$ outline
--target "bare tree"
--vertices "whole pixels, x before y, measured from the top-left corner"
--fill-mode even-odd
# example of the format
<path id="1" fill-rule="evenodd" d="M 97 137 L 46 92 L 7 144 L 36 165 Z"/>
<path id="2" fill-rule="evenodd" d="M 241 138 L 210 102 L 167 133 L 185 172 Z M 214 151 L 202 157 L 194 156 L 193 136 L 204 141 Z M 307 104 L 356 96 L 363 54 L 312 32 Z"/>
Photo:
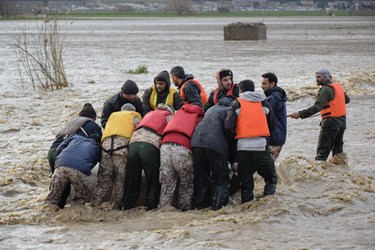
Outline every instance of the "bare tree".
<path id="1" fill-rule="evenodd" d="M 34 34 L 28 31 L 26 27 L 18 31 L 15 35 L 15 46 L 18 57 L 18 67 L 20 75 L 23 80 L 22 83 L 22 87 L 27 87 L 31 86 L 35 90 L 39 88 L 46 91 L 50 90 L 59 89 L 69 86 L 66 76 L 63 61 L 63 56 L 64 42 L 60 34 L 56 17 L 49 21 L 47 16 L 41 25 L 37 24 L 37 32 Z"/>
<path id="2" fill-rule="evenodd" d="M 180 15 L 184 13 L 190 13 L 192 10 L 192 0 L 168 0 L 167 3 L 167 8 L 173 11 L 177 12 L 178 15 Z"/>

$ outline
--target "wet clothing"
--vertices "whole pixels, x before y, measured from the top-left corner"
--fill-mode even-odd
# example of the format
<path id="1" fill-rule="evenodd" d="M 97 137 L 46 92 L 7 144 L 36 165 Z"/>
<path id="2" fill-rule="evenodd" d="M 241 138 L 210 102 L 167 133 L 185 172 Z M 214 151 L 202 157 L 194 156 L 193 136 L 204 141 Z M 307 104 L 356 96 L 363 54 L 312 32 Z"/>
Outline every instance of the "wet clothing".
<path id="1" fill-rule="evenodd" d="M 148 113 L 137 127 L 130 142 L 128 162 L 126 167 L 127 173 L 125 183 L 124 205 L 124 209 L 134 208 L 141 192 L 142 174 L 142 169 L 144 172 L 147 184 L 146 199 L 146 205 L 148 210 L 156 208 L 159 202 L 160 192 L 159 174 L 160 162 L 160 154 L 161 136 L 165 127 L 167 126 L 167 120 L 171 113 L 165 110 L 156 110 Z"/>
<path id="2" fill-rule="evenodd" d="M 179 93 L 174 88 L 170 86 L 170 77 L 167 71 L 162 71 L 155 77 L 153 86 L 145 90 L 142 99 L 142 103 L 144 114 L 148 113 L 150 111 L 155 110 L 155 108 L 158 104 L 163 103 L 172 106 L 176 110 L 180 109 L 183 104 L 183 100 Z M 156 87 L 155 83 L 156 79 L 161 79 L 168 84 L 166 88 L 163 93 L 157 93 Z"/>
<path id="3" fill-rule="evenodd" d="M 343 138 L 344 132 L 346 128 L 346 116 L 345 116 L 323 118 L 320 124 L 321 128 L 319 137 L 318 142 L 316 160 L 326 161 L 328 157 L 331 150 L 333 155 L 343 152 Z M 320 89 L 316 97 L 314 105 L 304 110 L 299 111 L 300 118 L 304 119 L 313 115 L 319 112 L 331 101 L 335 98 L 335 91 L 332 86 L 327 85 L 323 85 Z M 344 93 L 345 104 L 350 103 L 350 98 Z"/>
<path id="4" fill-rule="evenodd" d="M 141 117 L 139 113 L 131 111 L 119 111 L 111 114 L 103 134 L 102 149 L 102 160 L 99 167 L 97 182 L 91 204 L 93 207 L 102 204 L 104 198 L 111 189 L 112 191 L 110 201 L 110 208 L 112 209 L 121 210 L 123 206 L 124 186 L 124 182 L 126 177 L 126 167 L 128 156 L 128 149 L 129 141 Z"/>
<path id="5" fill-rule="evenodd" d="M 72 168 L 63 166 L 56 167 L 56 169 L 52 177 L 51 186 L 51 190 L 46 199 L 44 203 L 49 204 L 57 205 L 60 201 L 64 191 L 66 187 L 72 185 L 74 189 L 74 196 L 70 203 L 73 205 L 84 205 L 88 198 L 91 190 L 91 184 L 88 176 L 77 170 Z"/>
<path id="6" fill-rule="evenodd" d="M 248 115 L 252 115 L 248 108 L 258 109 L 258 111 L 252 113 L 259 115 L 259 111 L 263 111 L 265 117 L 267 122 L 265 123 L 257 124 L 265 127 L 246 127 L 242 129 L 245 132 L 249 130 L 251 136 L 247 137 L 240 136 L 237 141 L 237 148 L 238 174 L 241 181 L 241 197 L 242 203 L 250 201 L 254 199 L 253 188 L 254 190 L 254 185 L 253 174 L 257 171 L 264 179 L 266 183 L 264 191 L 264 195 L 271 195 L 275 193 L 277 182 L 275 167 L 274 162 L 268 150 L 267 139 L 265 136 L 256 136 L 256 134 L 262 134 L 264 130 L 272 131 L 273 127 L 272 111 L 263 93 L 258 93 L 248 91 L 240 94 L 239 100 L 233 103 L 228 113 L 224 126 L 228 133 L 234 137 L 239 133 L 237 123 L 241 121 L 240 116 L 246 119 L 246 115 L 245 111 L 249 112 Z M 257 103 L 261 105 L 254 105 L 243 107 L 241 106 L 246 102 Z M 250 131 L 253 129 L 257 131 Z"/>
<path id="7" fill-rule="evenodd" d="M 269 146 L 269 151 L 273 160 L 276 161 L 277 159 L 278 158 L 283 146 L 282 145 L 280 146 Z"/>
<path id="8" fill-rule="evenodd" d="M 101 151 L 100 146 L 94 139 L 85 137 L 78 135 L 73 135 L 64 140 L 57 149 L 56 168 L 53 175 L 50 192 L 46 199 L 45 203 L 58 205 L 60 207 L 62 196 L 67 186 L 73 185 L 76 194 L 72 200 L 72 204 L 84 204 L 84 202 L 88 197 L 90 186 L 88 177 L 91 173 L 91 169 L 99 162 L 101 157 L 100 152 Z"/>
<path id="9" fill-rule="evenodd" d="M 141 192 L 142 174 L 143 169 L 147 183 L 146 200 L 146 205 L 148 210 L 157 208 L 160 194 L 159 172 L 160 162 L 160 152 L 158 147 L 157 149 L 154 145 L 144 142 L 135 142 L 130 144 L 128 160 L 126 168 L 125 190 L 124 197 L 124 210 L 134 208 Z"/>
<path id="10" fill-rule="evenodd" d="M 92 119 L 87 117 L 79 116 L 68 121 L 65 125 L 59 132 L 56 136 L 55 140 L 52 144 L 48 153 L 48 159 L 52 174 L 54 172 L 56 156 L 56 149 L 66 137 L 72 135 L 76 134 L 82 136 L 89 137 L 87 136 L 93 133 L 97 133 L 100 136 L 102 136 L 102 131 L 99 125 Z"/>
<path id="11" fill-rule="evenodd" d="M 60 165 L 61 166 L 69 167 L 77 170 L 88 176 L 91 175 L 91 171 L 100 160 L 101 158 L 101 149 L 99 144 L 93 139 L 78 135 L 74 135 L 67 138 L 61 143 L 57 149 L 57 155 L 55 164 L 57 169 Z"/>
<path id="12" fill-rule="evenodd" d="M 179 93 L 182 98 L 183 99 L 185 104 L 189 103 L 198 105 L 201 107 L 203 107 L 207 101 L 207 96 L 201 84 L 199 82 L 199 86 L 196 80 L 194 80 L 194 76 L 190 74 L 187 74 L 182 80 L 182 84 L 178 87 Z"/>
<path id="13" fill-rule="evenodd" d="M 159 181 L 161 184 L 161 191 L 159 207 L 172 206 L 173 200 L 177 186 L 178 180 L 179 178 L 178 197 L 178 208 L 184 211 L 189 210 L 193 208 L 193 188 L 194 184 L 193 182 L 194 178 L 193 171 L 193 160 L 191 152 L 182 145 L 169 143 L 166 143 L 161 146 L 160 153 L 161 164 Z"/>
<path id="14" fill-rule="evenodd" d="M 197 124 L 201 121 L 204 115 L 202 108 L 196 105 L 190 104 L 184 104 L 180 110 L 178 110 L 172 119 L 165 128 L 163 136 L 160 154 L 161 160 L 160 173 L 161 193 L 159 206 L 172 205 L 173 197 L 177 183 L 177 177 L 180 181 L 179 188 L 179 208 L 183 210 L 187 210 L 192 208 L 193 184 L 193 159 L 191 153 L 191 137 Z"/>
<path id="15" fill-rule="evenodd" d="M 273 113 L 275 126 L 269 138 L 269 146 L 281 146 L 285 144 L 287 133 L 287 116 L 286 105 L 287 97 L 285 91 L 281 88 L 276 86 L 264 92 L 267 98 L 266 99 L 270 105 L 272 109 Z"/>
<path id="16" fill-rule="evenodd" d="M 55 168 L 55 162 L 57 154 L 57 148 L 67 136 L 76 134 L 82 136 L 86 136 L 93 133 L 97 133 L 100 136 L 102 136 L 102 131 L 100 127 L 92 118 L 81 116 L 69 120 L 56 136 L 55 140 L 52 144 L 48 152 L 48 160 L 51 172 L 53 175 Z M 58 208 L 64 208 L 67 200 L 70 194 L 71 186 L 70 184 L 67 184 L 61 196 L 61 199 L 58 204 Z"/>
<path id="17" fill-rule="evenodd" d="M 138 97 L 133 101 L 126 100 L 123 96 L 121 91 L 106 101 L 104 104 L 101 117 L 101 125 L 104 129 L 110 116 L 113 112 L 120 111 L 122 106 L 127 103 L 131 103 L 136 108 L 136 112 L 138 112 L 142 117 L 144 113 L 142 105 L 140 98 Z"/>
<path id="18" fill-rule="evenodd" d="M 202 209 L 212 205 L 212 210 L 217 210 L 227 205 L 228 202 L 230 181 L 228 163 L 229 157 L 229 146 L 225 132 L 224 123 L 229 107 L 233 100 L 229 98 L 223 98 L 219 100 L 219 104 L 214 106 L 207 111 L 203 119 L 197 126 L 194 132 L 191 142 L 193 149 L 194 171 L 194 197 L 195 208 Z M 210 191 L 212 187 L 212 195 Z"/>
<path id="19" fill-rule="evenodd" d="M 204 112 L 205 112 L 211 107 L 217 104 L 218 101 L 223 97 L 227 96 L 232 97 L 233 101 L 234 100 L 239 96 L 239 89 L 237 84 L 232 84 L 232 85 L 231 89 L 227 90 L 228 89 L 220 89 L 219 87 L 212 91 L 211 92 L 208 98 L 208 100 L 205 106 L 204 107 Z"/>

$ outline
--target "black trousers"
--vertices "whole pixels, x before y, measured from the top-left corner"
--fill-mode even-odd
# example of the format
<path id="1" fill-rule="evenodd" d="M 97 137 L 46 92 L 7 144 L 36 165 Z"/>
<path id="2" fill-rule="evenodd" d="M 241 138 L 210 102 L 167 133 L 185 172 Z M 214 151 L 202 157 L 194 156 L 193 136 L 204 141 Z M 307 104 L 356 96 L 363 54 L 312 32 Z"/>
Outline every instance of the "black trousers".
<path id="1" fill-rule="evenodd" d="M 194 204 L 197 209 L 202 209 L 211 205 L 213 210 L 217 210 L 227 205 L 228 201 L 230 181 L 228 163 L 228 158 L 214 150 L 196 147 L 197 148 L 193 148 L 194 174 Z"/>
<path id="2" fill-rule="evenodd" d="M 142 170 L 144 170 L 145 176 L 147 182 L 146 201 L 147 210 L 157 208 L 159 202 L 160 192 L 159 174 L 160 162 L 160 151 L 154 145 L 144 142 L 134 142 L 129 145 L 129 150 L 126 171 L 124 197 L 124 209 L 130 209 L 135 207 L 140 194 L 142 181 Z"/>
<path id="3" fill-rule="evenodd" d="M 317 150 L 317 155 L 315 159 L 317 160 L 326 161 L 331 151 L 332 151 L 332 157 L 337 154 L 343 152 L 343 137 L 345 129 L 346 128 L 331 128 L 323 127 L 325 128 L 321 128 L 318 141 Z"/>
<path id="4" fill-rule="evenodd" d="M 241 199 L 243 203 L 250 201 L 254 199 L 253 188 L 254 190 L 254 180 L 253 175 L 256 171 L 261 176 L 262 176 L 266 183 L 269 182 L 273 182 L 277 179 L 274 162 L 268 150 L 264 151 L 238 151 L 238 171 L 239 177 L 241 181 Z"/>

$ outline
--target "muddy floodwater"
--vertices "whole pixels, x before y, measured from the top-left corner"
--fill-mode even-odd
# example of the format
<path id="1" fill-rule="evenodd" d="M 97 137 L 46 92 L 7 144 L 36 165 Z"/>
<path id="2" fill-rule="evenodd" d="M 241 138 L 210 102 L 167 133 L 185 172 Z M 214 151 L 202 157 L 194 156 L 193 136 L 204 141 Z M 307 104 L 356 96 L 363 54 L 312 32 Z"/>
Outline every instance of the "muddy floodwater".
<path id="1" fill-rule="evenodd" d="M 373 249 L 375 245 L 375 157 L 375 17 L 288 17 L 266 18 L 146 18 L 60 21 L 61 32 L 65 40 L 64 62 L 70 87 L 58 91 L 46 92 L 23 88 L 18 72 L 14 35 L 20 28 L 26 27 L 32 33 L 37 30 L 37 21 L 0 21 L 0 239 L 0 249 Z M 62 210 L 46 209 L 42 204 L 48 193 L 50 179 L 47 152 L 56 134 L 68 120 L 78 115 L 84 103 L 91 102 L 100 116 L 104 101 L 117 92 L 126 79 L 133 79 L 140 87 L 140 94 L 153 83 L 153 78 L 162 70 L 168 70 L 177 65 L 183 66 L 187 73 L 192 73 L 204 86 L 208 93 L 216 87 L 214 73 L 225 66 L 233 71 L 235 83 L 247 78 L 256 82 L 256 91 L 261 91 L 260 84 L 261 74 L 272 70 L 279 78 L 279 85 L 285 89 L 289 98 L 287 105 L 288 113 L 312 106 L 317 90 L 314 73 L 321 68 L 329 68 L 335 80 L 341 83 L 352 100 L 347 106 L 347 129 L 344 136 L 344 149 L 346 156 L 334 162 L 314 162 L 320 120 L 319 116 L 301 120 L 288 120 L 288 137 L 276 165 L 280 181 L 275 196 L 259 198 L 264 185 L 263 180 L 257 175 L 255 189 L 257 200 L 241 205 L 238 193 L 230 198 L 230 205 L 218 211 L 208 210 L 180 212 L 172 207 L 148 212 L 142 207 L 127 211 L 109 211 L 86 206 L 66 208 Z M 223 41 L 223 27 L 230 22 L 263 22 L 267 25 L 267 40 L 253 41 Z M 133 76 L 127 72 L 145 64 L 150 72 Z M 96 174 L 95 170 L 92 177 L 94 183 Z"/>

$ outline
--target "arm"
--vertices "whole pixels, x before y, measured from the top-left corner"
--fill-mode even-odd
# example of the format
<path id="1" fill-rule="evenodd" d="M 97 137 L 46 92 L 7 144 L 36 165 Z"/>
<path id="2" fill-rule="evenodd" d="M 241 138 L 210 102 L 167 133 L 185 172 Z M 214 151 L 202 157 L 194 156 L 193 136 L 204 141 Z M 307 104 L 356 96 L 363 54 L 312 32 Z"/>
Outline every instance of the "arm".
<path id="1" fill-rule="evenodd" d="M 213 102 L 214 97 L 215 89 L 213 92 L 212 90 L 209 96 L 208 100 L 205 106 L 204 107 L 204 112 L 205 112 L 212 106 L 214 106 L 214 100 Z"/>
<path id="2" fill-rule="evenodd" d="M 183 106 L 184 102 L 182 98 L 179 94 L 178 92 L 175 92 L 173 96 L 173 106 L 176 112 L 178 110 Z"/>
<path id="3" fill-rule="evenodd" d="M 142 108 L 142 103 L 139 97 L 137 97 L 132 104 L 135 106 L 136 110 L 136 112 L 138 112 L 143 118 L 144 114 L 143 107 Z"/>
<path id="4" fill-rule="evenodd" d="M 227 114 L 226 118 L 224 122 L 224 126 L 225 130 L 224 131 L 229 145 L 230 151 L 229 161 L 232 163 L 236 162 L 237 142 L 238 141 L 234 138 L 236 134 L 235 128 L 236 130 L 237 116 L 236 110 L 240 108 L 240 103 L 236 100 L 232 105 L 227 112 Z"/>
<path id="5" fill-rule="evenodd" d="M 294 113 L 288 116 L 289 117 L 297 119 L 299 118 L 304 119 L 309 117 L 321 111 L 326 104 L 331 100 L 334 98 L 334 89 L 328 86 L 323 86 L 319 91 L 315 101 L 314 105 L 308 108 Z"/>
<path id="6" fill-rule="evenodd" d="M 143 95 L 142 96 L 142 106 L 144 114 L 148 114 L 146 113 L 150 112 L 150 102 L 149 102 L 152 91 L 152 88 L 150 88 L 145 90 Z"/>
<path id="7" fill-rule="evenodd" d="M 111 113 L 114 111 L 113 105 L 108 101 L 106 102 L 105 102 L 102 113 L 101 118 L 101 125 L 103 128 L 104 129 L 107 122 Z"/>

